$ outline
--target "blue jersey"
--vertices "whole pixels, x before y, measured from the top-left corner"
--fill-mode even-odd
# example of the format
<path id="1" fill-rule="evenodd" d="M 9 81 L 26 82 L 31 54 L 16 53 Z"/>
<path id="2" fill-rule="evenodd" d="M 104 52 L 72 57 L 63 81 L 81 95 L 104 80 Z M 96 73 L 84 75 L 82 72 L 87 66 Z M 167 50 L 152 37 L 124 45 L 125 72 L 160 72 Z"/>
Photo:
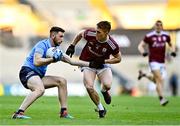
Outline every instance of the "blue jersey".
<path id="1" fill-rule="evenodd" d="M 41 54 L 43 59 L 44 58 L 46 57 L 46 52 L 51 46 L 52 48 L 50 41 L 50 39 L 45 39 L 40 41 L 32 48 L 32 49 L 26 58 L 25 62 L 24 62 L 23 66 L 26 66 L 30 68 L 36 72 L 42 77 L 45 75 L 47 69 L 47 65 L 40 66 L 38 67 L 34 65 L 34 54 L 37 53 Z"/>

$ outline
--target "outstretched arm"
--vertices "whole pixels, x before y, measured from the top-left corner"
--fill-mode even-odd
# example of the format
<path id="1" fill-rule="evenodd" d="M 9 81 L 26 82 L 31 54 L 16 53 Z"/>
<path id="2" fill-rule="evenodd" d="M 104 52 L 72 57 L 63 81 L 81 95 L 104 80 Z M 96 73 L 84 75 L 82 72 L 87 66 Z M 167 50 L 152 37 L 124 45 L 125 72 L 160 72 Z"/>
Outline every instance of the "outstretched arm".
<path id="1" fill-rule="evenodd" d="M 63 53 L 62 61 L 70 64 L 71 65 L 75 66 L 88 67 L 89 66 L 89 62 L 84 61 L 80 60 L 76 60 L 71 58 L 67 55 Z"/>
<path id="2" fill-rule="evenodd" d="M 71 58 L 73 54 L 74 54 L 75 50 L 75 45 L 80 41 L 83 36 L 84 32 L 84 30 L 80 32 L 75 36 L 75 39 L 74 37 L 73 41 L 70 45 L 66 51 L 66 54 L 70 56 Z"/>
<path id="3" fill-rule="evenodd" d="M 75 46 L 82 38 L 85 30 L 80 31 L 77 35 L 76 35 L 71 44 L 72 45 L 74 45 Z"/>

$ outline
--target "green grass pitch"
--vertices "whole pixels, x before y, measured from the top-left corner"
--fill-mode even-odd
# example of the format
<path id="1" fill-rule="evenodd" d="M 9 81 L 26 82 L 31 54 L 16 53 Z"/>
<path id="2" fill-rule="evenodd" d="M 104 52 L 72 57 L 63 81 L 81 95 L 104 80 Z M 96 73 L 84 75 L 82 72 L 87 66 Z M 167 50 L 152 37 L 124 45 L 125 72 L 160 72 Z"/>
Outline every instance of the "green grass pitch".
<path id="1" fill-rule="evenodd" d="M 23 120 L 11 119 L 12 113 L 18 108 L 22 101 L 24 97 L 14 96 L 0 96 L 0 125 L 27 125 L 25 126 L 34 125 L 180 125 L 180 97 L 168 97 L 170 102 L 167 106 L 163 107 L 159 105 L 158 97 L 139 97 L 123 96 L 119 96 L 113 97 L 111 105 L 106 105 L 101 97 L 103 103 L 107 110 L 107 114 L 105 118 L 101 119 L 98 118 L 98 114 L 94 110 L 95 107 L 89 97 L 68 97 L 68 101 L 69 113 L 75 117 L 74 119 L 63 119 L 58 117 L 59 110 L 59 106 L 58 102 L 57 97 L 42 97 L 35 102 L 26 112 L 27 115 L 32 117 L 32 119 Z"/>

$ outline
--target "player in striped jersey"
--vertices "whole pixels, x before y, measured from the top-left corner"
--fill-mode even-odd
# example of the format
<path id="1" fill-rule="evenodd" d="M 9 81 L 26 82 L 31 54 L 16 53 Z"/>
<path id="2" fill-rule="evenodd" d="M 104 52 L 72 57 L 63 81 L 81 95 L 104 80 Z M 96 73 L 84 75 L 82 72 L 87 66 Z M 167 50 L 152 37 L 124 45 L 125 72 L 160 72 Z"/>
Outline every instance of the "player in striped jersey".
<path id="1" fill-rule="evenodd" d="M 97 107 L 99 112 L 99 117 L 101 118 L 105 117 L 106 111 L 100 100 L 100 98 L 98 94 L 94 88 L 94 83 L 96 76 L 96 74 L 101 83 L 101 91 L 103 95 L 104 99 L 107 104 L 111 104 L 111 97 L 109 91 L 111 87 L 112 81 L 112 74 L 111 70 L 110 65 L 111 64 L 119 63 L 121 60 L 121 55 L 120 50 L 118 45 L 115 41 L 109 34 L 110 30 L 111 30 L 111 26 L 110 22 L 106 21 L 102 21 L 97 24 L 97 28 L 95 29 L 88 29 L 84 30 L 77 34 L 70 46 L 68 48 L 66 52 L 69 56 L 70 54 L 71 58 L 75 51 L 75 47 L 78 42 L 83 38 L 86 40 L 86 44 L 82 50 L 80 57 L 81 60 L 90 62 L 93 61 L 92 63 L 96 63 L 97 68 L 93 68 L 90 66 L 95 64 L 92 64 L 88 67 L 82 67 L 81 69 L 83 73 L 83 78 L 84 84 L 91 99 Z M 112 56 L 111 58 L 109 57 Z"/>
<path id="2" fill-rule="evenodd" d="M 160 105 L 165 106 L 168 102 L 168 100 L 164 98 L 163 89 L 163 81 L 165 77 L 166 72 L 165 69 L 165 58 L 166 48 L 166 44 L 167 42 L 170 47 L 172 52 L 171 51 L 171 56 L 175 57 L 176 56 L 175 47 L 171 42 L 171 39 L 168 33 L 163 30 L 163 25 L 162 21 L 159 20 L 155 22 L 154 30 L 147 34 L 146 35 L 143 40 L 139 43 L 138 48 L 139 52 L 145 57 L 146 56 L 148 56 L 149 60 L 149 66 L 151 70 L 152 74 L 153 75 L 148 75 L 144 73 L 143 73 L 140 69 L 138 79 L 139 80 L 143 77 L 147 78 L 152 81 L 156 84 L 156 89 L 159 97 L 160 103 Z M 149 53 L 147 53 L 145 49 L 147 45 L 148 49 L 149 49 Z"/>

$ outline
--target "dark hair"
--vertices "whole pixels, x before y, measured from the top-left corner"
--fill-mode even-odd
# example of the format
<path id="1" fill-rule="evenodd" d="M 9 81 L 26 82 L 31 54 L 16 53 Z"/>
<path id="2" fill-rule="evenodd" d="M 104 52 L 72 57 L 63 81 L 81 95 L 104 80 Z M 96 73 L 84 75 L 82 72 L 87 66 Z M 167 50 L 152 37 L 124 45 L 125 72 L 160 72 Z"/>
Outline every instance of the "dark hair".
<path id="1" fill-rule="evenodd" d="M 162 25 L 162 21 L 161 20 L 157 20 L 156 23 L 157 25 L 157 23 L 161 23 Z"/>
<path id="2" fill-rule="evenodd" d="M 107 21 L 100 21 L 97 25 L 98 28 L 105 30 L 109 32 L 111 29 L 111 23 Z"/>
<path id="3" fill-rule="evenodd" d="M 55 26 L 50 29 L 50 33 L 55 32 L 63 32 L 64 34 L 65 30 L 59 27 Z"/>

